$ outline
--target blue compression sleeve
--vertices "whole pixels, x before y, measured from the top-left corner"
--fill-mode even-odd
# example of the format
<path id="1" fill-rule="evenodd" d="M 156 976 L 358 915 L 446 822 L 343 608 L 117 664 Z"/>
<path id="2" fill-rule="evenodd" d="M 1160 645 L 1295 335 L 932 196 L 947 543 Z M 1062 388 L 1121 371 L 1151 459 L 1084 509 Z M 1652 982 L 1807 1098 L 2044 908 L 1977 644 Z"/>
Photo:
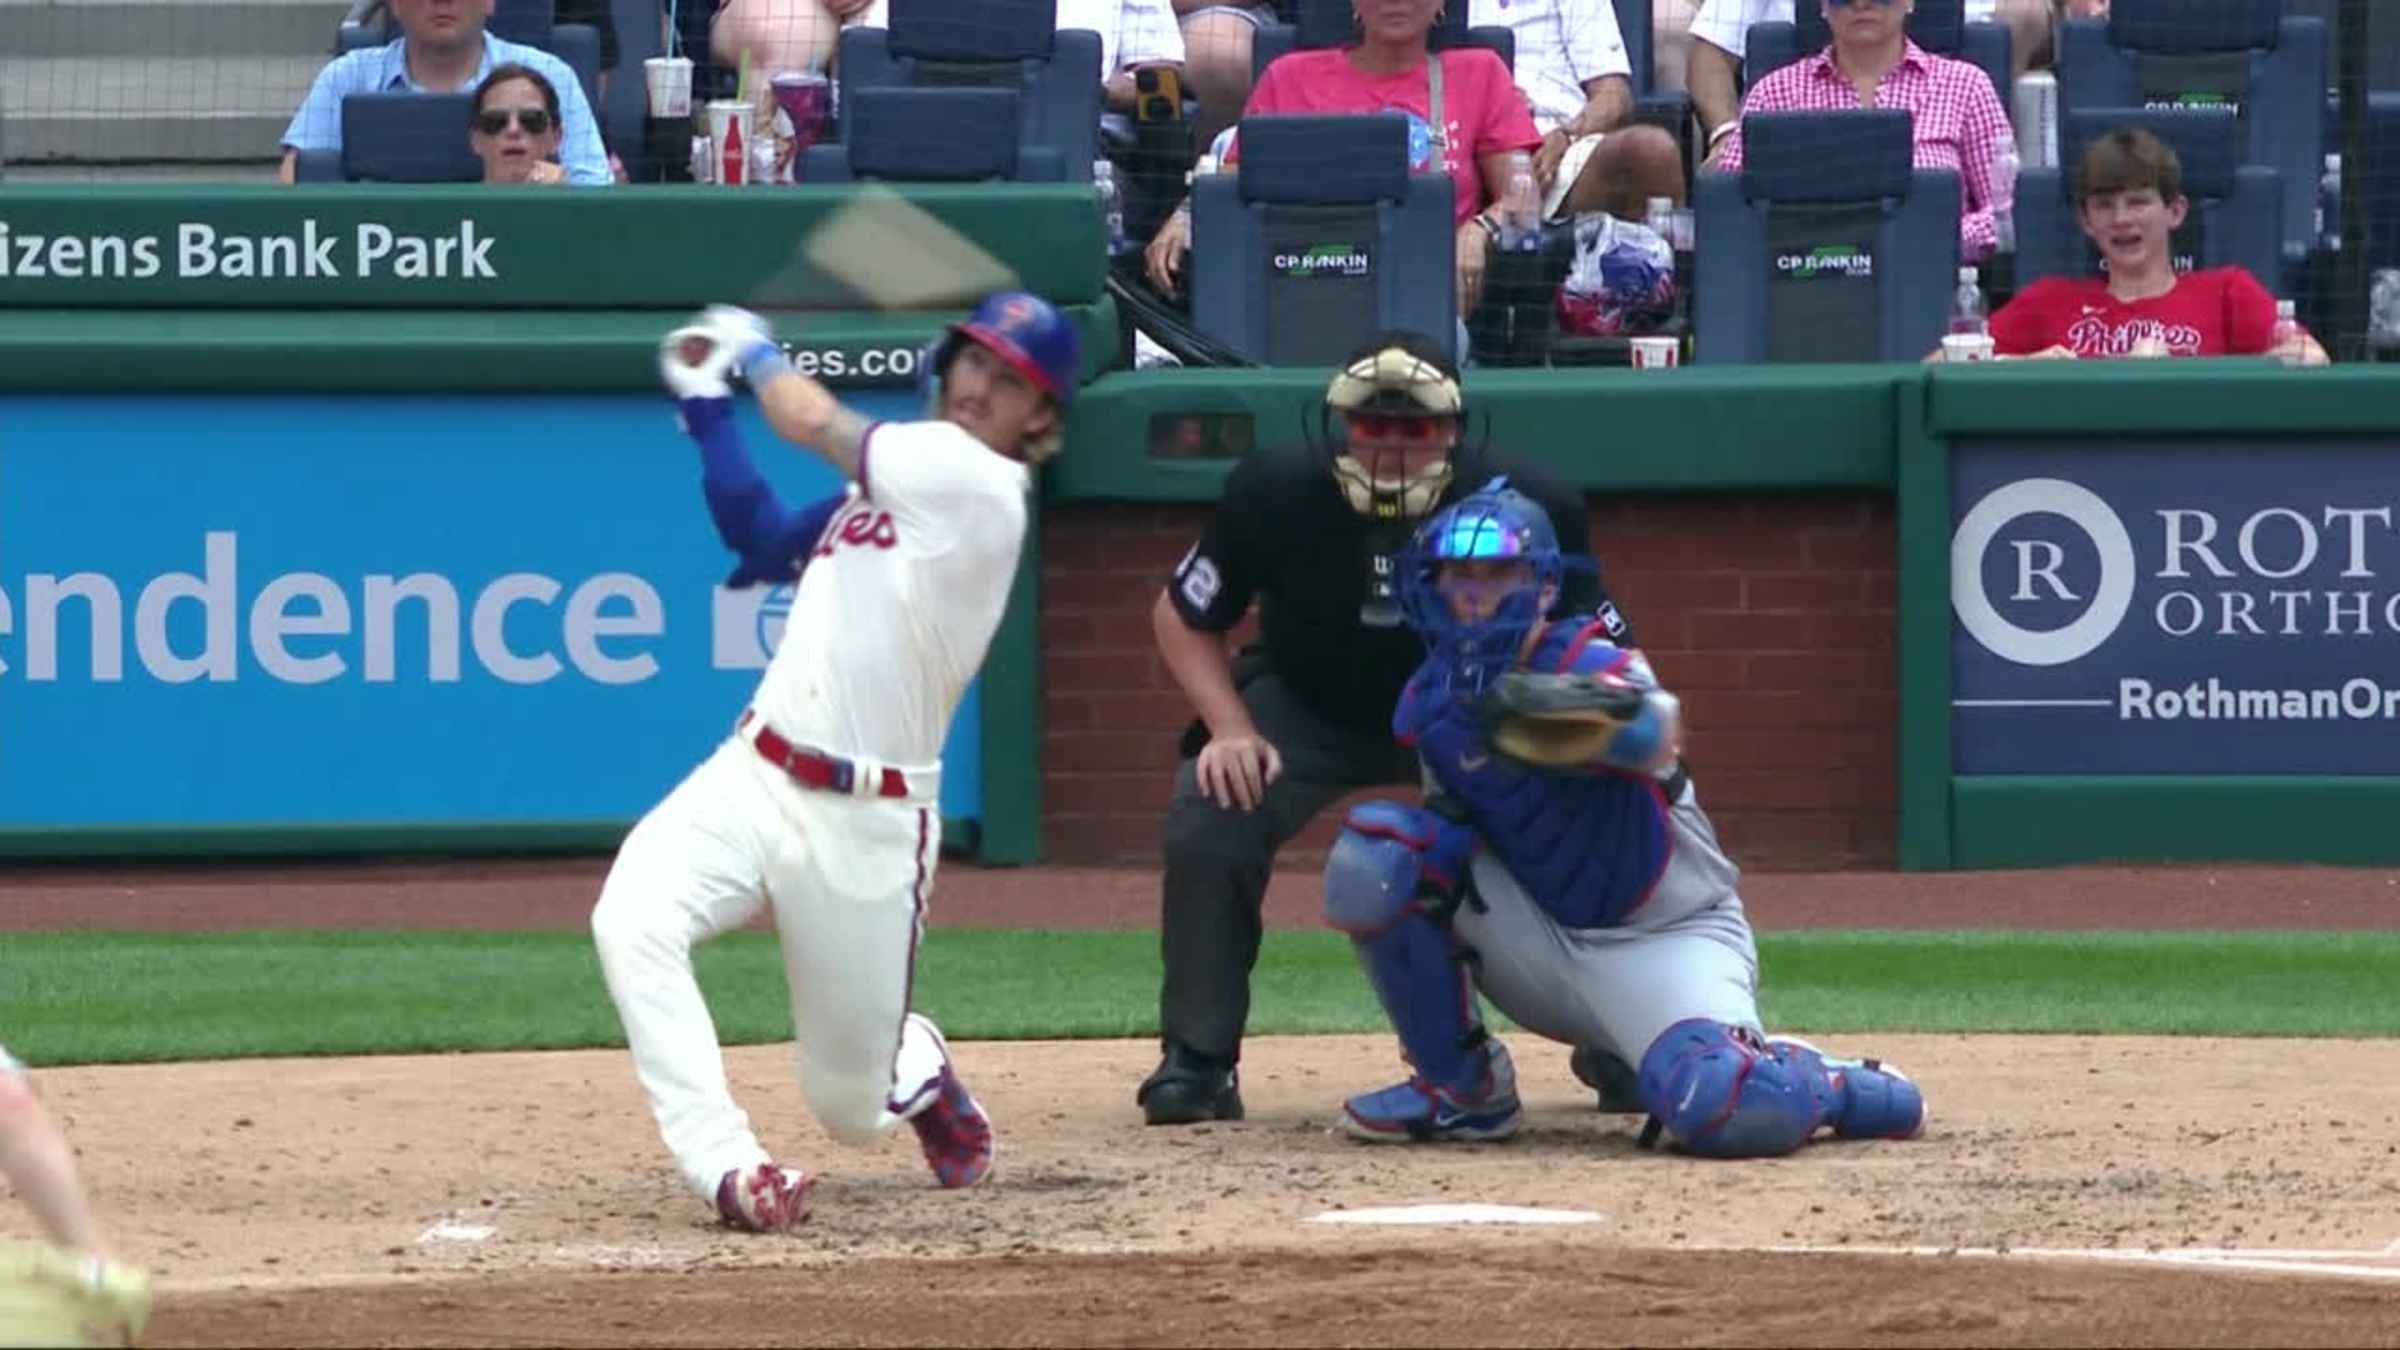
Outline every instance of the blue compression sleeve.
<path id="1" fill-rule="evenodd" d="M 763 581 L 788 580 L 844 498 L 840 493 L 795 511 L 785 506 L 751 461 L 734 426 L 731 398 L 698 398 L 678 401 L 685 427 L 701 450 L 704 495 L 721 540 L 742 558 L 727 584 L 736 587 Z"/>

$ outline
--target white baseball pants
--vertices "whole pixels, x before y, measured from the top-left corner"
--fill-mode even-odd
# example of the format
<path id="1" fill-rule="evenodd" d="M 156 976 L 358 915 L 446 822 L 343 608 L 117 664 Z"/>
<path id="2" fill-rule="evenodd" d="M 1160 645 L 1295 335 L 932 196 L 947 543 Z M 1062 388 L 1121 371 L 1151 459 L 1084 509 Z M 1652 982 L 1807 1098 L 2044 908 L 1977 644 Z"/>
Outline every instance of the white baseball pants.
<path id="1" fill-rule="evenodd" d="M 911 777 L 920 799 L 871 799 L 801 788 L 738 737 L 731 737 L 635 826 L 614 861 L 591 920 L 601 966 L 664 1140 L 692 1191 L 711 1204 L 723 1174 L 770 1158 L 730 1093 L 717 1032 L 691 967 L 692 946 L 750 922 L 771 902 L 790 990 L 798 1073 L 811 1110 L 828 1131 L 843 1142 L 863 1143 L 932 1103 L 947 1055 L 936 1031 L 908 1016 L 916 946 L 939 855 L 940 823 L 934 791 L 938 770 Z"/>

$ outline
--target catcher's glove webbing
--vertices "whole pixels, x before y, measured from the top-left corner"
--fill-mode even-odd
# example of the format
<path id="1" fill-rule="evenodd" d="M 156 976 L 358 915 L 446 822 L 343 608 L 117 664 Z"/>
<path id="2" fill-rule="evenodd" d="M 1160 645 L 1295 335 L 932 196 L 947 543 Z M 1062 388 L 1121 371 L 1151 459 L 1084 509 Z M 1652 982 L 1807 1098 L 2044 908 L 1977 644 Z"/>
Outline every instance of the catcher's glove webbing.
<path id="1" fill-rule="evenodd" d="M 0 1347 L 74 1347 L 127 1346 L 135 1344 L 147 1323 L 150 1304 L 148 1277 L 132 1267 L 87 1256 L 79 1256 L 42 1242 L 0 1243 Z"/>
<path id="2" fill-rule="evenodd" d="M 1611 676 L 1582 673 L 1556 674 L 1512 670 L 1495 678 L 1478 702 L 1478 713 L 1492 747 L 1524 763 L 1545 766 L 1577 766 L 1601 763 L 1617 733 L 1643 714 L 1645 692 Z"/>

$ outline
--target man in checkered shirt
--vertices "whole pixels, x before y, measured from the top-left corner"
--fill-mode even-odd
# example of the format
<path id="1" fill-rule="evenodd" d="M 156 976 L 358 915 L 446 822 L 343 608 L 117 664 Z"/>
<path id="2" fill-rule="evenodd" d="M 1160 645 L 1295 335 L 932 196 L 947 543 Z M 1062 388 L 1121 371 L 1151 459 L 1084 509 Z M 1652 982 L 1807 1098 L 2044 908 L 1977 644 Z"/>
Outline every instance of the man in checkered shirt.
<path id="1" fill-rule="evenodd" d="M 1827 49 L 1771 72 L 1752 86 L 1741 104 L 1741 117 L 1766 112 L 1901 108 L 1913 113 L 1914 167 L 1958 172 L 1962 184 L 1961 259 L 1980 262 L 1995 250 L 1994 210 L 2014 203 L 1999 200 L 1991 166 L 2001 146 L 2014 143 L 2010 124 L 1987 75 L 1975 64 L 1930 54 L 1905 37 L 1903 26 L 1913 0 L 1822 0 L 1834 40 Z M 1745 159 L 1739 118 L 1720 141 L 1711 162 L 1720 171 L 1739 172 Z"/>

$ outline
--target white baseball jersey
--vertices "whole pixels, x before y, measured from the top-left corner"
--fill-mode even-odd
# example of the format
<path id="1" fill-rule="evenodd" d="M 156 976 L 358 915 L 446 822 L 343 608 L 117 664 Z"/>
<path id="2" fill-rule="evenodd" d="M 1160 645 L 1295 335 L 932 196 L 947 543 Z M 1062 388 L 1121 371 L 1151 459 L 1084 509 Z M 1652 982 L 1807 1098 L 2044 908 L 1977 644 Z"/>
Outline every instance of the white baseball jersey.
<path id="1" fill-rule="evenodd" d="M 986 653 L 1008 600 L 1026 527 L 1031 474 L 1025 465 L 995 453 L 952 422 L 876 423 L 862 452 L 861 479 L 828 525 L 802 575 L 779 647 L 763 677 L 752 704 L 770 726 L 794 743 L 905 768 L 937 764 L 950 719 Z"/>
<path id="2" fill-rule="evenodd" d="M 1587 102 L 1584 82 L 1608 76 L 1630 76 L 1630 64 L 1611 0 L 1470 0 L 1469 25 L 1511 28 L 1515 35 L 1514 80 L 1526 99 L 1536 128 L 1546 133 L 1576 115 Z"/>

